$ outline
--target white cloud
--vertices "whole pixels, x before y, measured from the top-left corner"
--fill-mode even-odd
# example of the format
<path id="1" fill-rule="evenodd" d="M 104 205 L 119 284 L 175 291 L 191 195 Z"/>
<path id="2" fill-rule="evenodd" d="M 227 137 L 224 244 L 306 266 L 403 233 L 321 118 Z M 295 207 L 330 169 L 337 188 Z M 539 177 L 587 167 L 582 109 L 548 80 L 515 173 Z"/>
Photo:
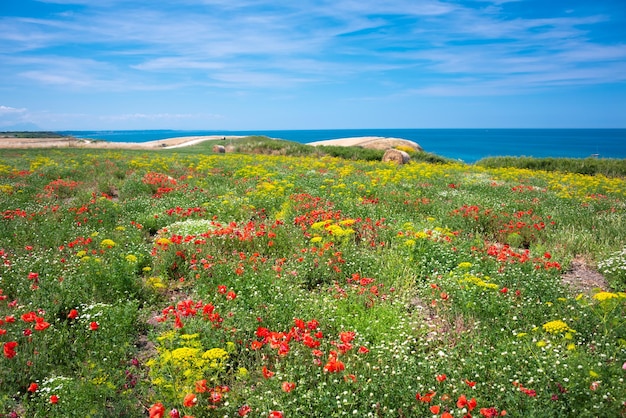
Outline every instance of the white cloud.
<path id="1" fill-rule="evenodd" d="M 173 89 L 190 86 L 241 89 L 288 87 L 324 83 L 345 84 L 358 82 L 360 76 L 378 76 L 379 84 L 413 89 L 418 79 L 423 92 L 438 91 L 448 77 L 455 79 L 469 78 L 479 83 L 501 82 L 501 90 L 518 91 L 525 79 L 529 89 L 544 80 L 544 87 L 557 87 L 559 76 L 565 84 L 622 82 L 623 78 L 613 71 L 602 71 L 609 63 L 626 59 L 626 44 L 602 45 L 587 35 L 593 27 L 608 20 L 610 16 L 569 14 L 565 17 L 537 18 L 522 17 L 510 18 L 504 14 L 505 4 L 516 0 L 489 0 L 473 3 L 401 0 L 336 0 L 268 1 L 188 0 L 147 5 L 141 2 L 70 0 L 40 0 L 49 3 L 85 6 L 71 12 L 49 18 L 0 18 L 0 50 L 5 52 L 0 77 L 13 83 L 21 78 L 40 85 L 81 90 L 139 91 Z M 580 68 L 586 69 L 584 77 L 573 78 L 568 76 Z"/>
<path id="2" fill-rule="evenodd" d="M 1 105 L 0 106 L 0 115 L 13 114 L 20 114 L 26 112 L 26 108 L 15 108 L 7 106 Z"/>

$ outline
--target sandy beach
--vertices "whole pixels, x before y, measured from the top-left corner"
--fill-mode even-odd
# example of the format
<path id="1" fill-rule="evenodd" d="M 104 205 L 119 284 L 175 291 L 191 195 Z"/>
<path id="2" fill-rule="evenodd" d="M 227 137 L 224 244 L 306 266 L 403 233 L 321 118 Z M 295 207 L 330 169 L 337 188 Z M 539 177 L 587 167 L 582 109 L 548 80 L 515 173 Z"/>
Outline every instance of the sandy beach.
<path id="1" fill-rule="evenodd" d="M 170 149 L 194 145 L 205 141 L 222 139 L 233 140 L 244 138 L 243 136 L 189 136 L 170 138 L 140 143 L 134 142 L 116 142 L 92 140 L 69 137 L 65 138 L 24 138 L 0 137 L 0 148 L 22 149 L 27 148 L 84 148 L 107 149 L 133 149 L 137 150 L 148 149 Z M 373 137 L 352 137 L 313 142 L 308 144 L 314 146 L 358 146 L 366 148 L 386 149 L 402 145 L 410 147 L 416 150 L 421 150 L 420 146 L 415 142 L 399 138 Z"/>

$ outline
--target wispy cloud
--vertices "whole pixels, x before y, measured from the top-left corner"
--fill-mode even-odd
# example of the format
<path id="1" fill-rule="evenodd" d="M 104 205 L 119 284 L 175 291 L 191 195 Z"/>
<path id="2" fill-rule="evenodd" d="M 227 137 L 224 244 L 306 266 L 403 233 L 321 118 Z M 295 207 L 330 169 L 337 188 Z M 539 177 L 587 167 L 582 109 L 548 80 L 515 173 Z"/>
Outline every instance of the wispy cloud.
<path id="1" fill-rule="evenodd" d="M 389 95 L 409 91 L 425 94 L 455 94 L 508 94 L 530 89 L 624 82 L 621 63 L 626 59 L 626 45 L 623 39 L 599 40 L 591 35 L 596 27 L 610 21 L 610 16 L 602 13 L 587 14 L 563 11 L 551 17 L 535 16 L 531 13 L 508 15 L 507 8 L 517 0 L 493 0 L 460 2 L 396 0 L 315 0 L 290 1 L 248 0 L 235 2 L 226 0 L 187 0 L 154 4 L 111 0 L 39 0 L 44 3 L 79 7 L 66 13 L 37 17 L 0 17 L 0 50 L 4 64 L 0 76 L 6 80 L 80 90 L 101 89 L 119 91 L 176 89 L 193 86 L 236 90 L 319 85 L 352 85 L 368 91 L 373 83 L 359 84 L 361 79 L 374 80 L 377 88 Z M 471 79 L 473 88 L 446 89 L 445 84 L 461 85 Z"/>

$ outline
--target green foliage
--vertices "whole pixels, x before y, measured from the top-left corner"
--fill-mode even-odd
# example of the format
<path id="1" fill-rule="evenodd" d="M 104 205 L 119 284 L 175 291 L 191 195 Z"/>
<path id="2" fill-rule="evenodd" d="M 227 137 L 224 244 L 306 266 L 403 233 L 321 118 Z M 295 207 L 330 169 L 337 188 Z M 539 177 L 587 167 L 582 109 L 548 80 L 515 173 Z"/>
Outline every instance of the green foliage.
<path id="1" fill-rule="evenodd" d="M 182 149 L 119 153 L 104 150 L 20 151 L 0 156 L 0 415 L 55 417 L 115 416 L 144 417 L 150 408 L 197 417 L 234 416 L 266 416 L 279 410 L 286 416 L 441 416 L 445 410 L 455 416 L 506 412 L 510 416 L 621 416 L 625 397 L 623 362 L 626 354 L 626 296 L 623 292 L 626 181 L 617 177 L 466 165 L 415 152 L 411 163 L 399 167 L 371 160 L 366 149 L 339 148 L 335 159 L 324 149 L 265 138 L 235 140 L 240 152 L 214 153 L 210 142 Z M 609 282 L 592 291 L 578 278 L 571 289 L 561 278 L 573 258 L 594 261 Z"/>
<path id="2" fill-rule="evenodd" d="M 325 145 L 317 147 L 322 155 L 330 155 L 328 156 L 350 160 L 377 161 L 381 161 L 384 154 L 384 150 L 371 149 L 354 146 L 344 147 L 346 146 L 336 146 Z"/>
<path id="3" fill-rule="evenodd" d="M 626 176 L 626 160 L 622 159 L 590 158 L 579 159 L 569 158 L 542 158 L 520 157 L 489 157 L 477 161 L 476 165 L 488 168 L 513 167 L 523 169 L 564 172 L 569 173 L 575 173 L 589 175 L 601 174 L 610 177 L 622 177 Z"/>

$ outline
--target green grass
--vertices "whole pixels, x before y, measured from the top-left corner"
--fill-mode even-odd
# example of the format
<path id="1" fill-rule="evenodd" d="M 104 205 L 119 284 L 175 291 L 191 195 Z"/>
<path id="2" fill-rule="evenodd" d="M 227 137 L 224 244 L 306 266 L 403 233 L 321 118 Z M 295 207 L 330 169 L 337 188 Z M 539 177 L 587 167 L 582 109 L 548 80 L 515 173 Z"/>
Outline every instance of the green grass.
<path id="1" fill-rule="evenodd" d="M 359 416 L 386 417 L 490 415 L 612 417 L 624 415 L 626 342 L 625 219 L 626 181 L 620 177 L 462 164 L 415 152 L 412 163 L 400 167 L 369 158 L 370 150 L 341 147 L 333 157 L 328 149 L 259 137 L 233 141 L 239 148 L 220 155 L 211 150 L 218 141 L 173 150 L 119 151 L 80 149 L 10 151 L 0 158 L 0 416 L 57 417 L 114 416 L 145 417 L 162 406 L 163 415 L 203 417 L 246 416 Z M 585 259 L 607 277 L 603 292 L 571 288 L 561 280 L 574 259 Z"/>
<path id="2" fill-rule="evenodd" d="M 622 177 L 626 176 L 626 159 L 590 158 L 579 159 L 573 158 L 542 158 L 520 157 L 490 157 L 479 160 L 476 165 L 483 166 L 489 168 L 508 167 L 535 170 L 554 171 L 589 175 L 600 174 L 610 177 Z"/>

